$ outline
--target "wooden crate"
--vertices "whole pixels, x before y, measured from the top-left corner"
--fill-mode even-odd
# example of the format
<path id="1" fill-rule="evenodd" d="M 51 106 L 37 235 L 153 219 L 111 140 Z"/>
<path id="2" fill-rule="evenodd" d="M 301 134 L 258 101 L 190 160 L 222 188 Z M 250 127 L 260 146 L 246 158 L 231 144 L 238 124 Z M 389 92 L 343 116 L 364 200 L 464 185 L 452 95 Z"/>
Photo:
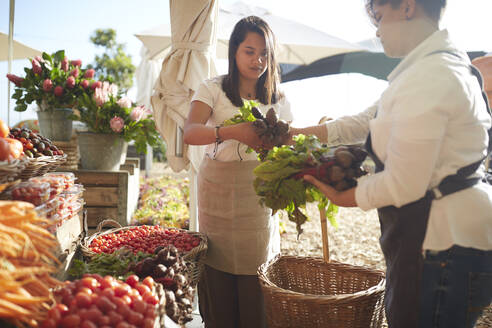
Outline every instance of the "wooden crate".
<path id="1" fill-rule="evenodd" d="M 112 219 L 124 226 L 129 224 L 133 213 L 137 207 L 139 194 L 140 162 L 139 158 L 127 158 L 125 164 L 120 166 L 120 171 L 104 171 L 82 170 L 73 171 L 78 179 L 77 182 L 83 185 L 85 190 L 83 196 L 87 213 L 87 227 L 92 231 L 103 219 Z"/>

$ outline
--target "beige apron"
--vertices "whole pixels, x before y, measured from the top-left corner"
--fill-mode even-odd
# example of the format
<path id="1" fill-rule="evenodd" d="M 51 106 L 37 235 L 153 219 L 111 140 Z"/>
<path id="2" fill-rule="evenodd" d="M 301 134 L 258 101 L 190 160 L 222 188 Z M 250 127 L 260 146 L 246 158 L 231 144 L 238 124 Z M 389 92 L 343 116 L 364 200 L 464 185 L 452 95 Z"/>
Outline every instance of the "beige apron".
<path id="1" fill-rule="evenodd" d="M 200 167 L 198 178 L 198 195 L 199 231 L 206 234 L 208 238 L 208 249 L 205 263 L 218 270 L 239 275 L 256 275 L 257 268 L 263 263 L 278 254 L 280 250 L 280 239 L 277 217 L 271 217 L 271 210 L 259 204 L 259 198 L 254 191 L 253 184 L 254 177 L 253 170 L 260 162 L 254 161 L 245 161 L 221 162 L 213 160 L 205 156 Z"/>

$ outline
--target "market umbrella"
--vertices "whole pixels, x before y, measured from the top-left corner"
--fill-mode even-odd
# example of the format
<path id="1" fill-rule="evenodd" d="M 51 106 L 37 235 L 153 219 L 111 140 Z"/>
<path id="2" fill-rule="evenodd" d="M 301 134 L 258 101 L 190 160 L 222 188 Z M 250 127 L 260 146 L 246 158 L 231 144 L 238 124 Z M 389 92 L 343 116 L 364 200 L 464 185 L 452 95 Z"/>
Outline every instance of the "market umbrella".
<path id="1" fill-rule="evenodd" d="M 151 100 L 156 125 L 167 145 L 167 150 L 166 154 L 169 166 L 176 172 L 186 169 L 191 161 L 190 174 L 190 230 L 197 214 L 192 212 L 196 210 L 194 198 L 196 194 L 194 189 L 196 173 L 203 154 L 203 147 L 191 146 L 184 145 L 182 139 L 182 130 L 190 108 L 191 97 L 202 81 L 216 74 L 214 62 L 214 51 L 216 43 L 216 23 L 218 13 L 217 0 L 170 0 L 170 11 L 172 47 L 163 61 L 160 75 L 156 82 Z"/>
<path id="2" fill-rule="evenodd" d="M 334 74 L 347 73 L 359 73 L 381 79 L 386 80 L 388 75 L 396 66 L 400 61 L 400 59 L 390 58 L 381 52 L 375 52 L 364 51 L 360 52 L 353 52 L 327 57 L 316 61 L 308 65 L 299 66 L 282 75 L 282 82 L 287 82 L 297 80 Z M 483 56 L 484 52 L 479 51 L 467 52 L 471 60 L 479 56 Z"/>
<path id="3" fill-rule="evenodd" d="M 18 41 L 14 40 L 13 43 L 13 60 L 24 59 L 30 57 L 34 57 L 41 54 L 42 52 L 38 50 L 32 48 Z M 8 60 L 8 53 L 9 49 L 8 40 L 8 35 L 0 31 L 0 61 L 4 61 Z"/>
<path id="4" fill-rule="evenodd" d="M 250 15 L 255 15 L 260 17 L 267 21 L 276 36 L 279 47 L 277 59 L 279 63 L 301 64 L 303 65 L 308 64 L 320 58 L 341 53 L 362 50 L 362 47 L 348 42 L 303 24 L 274 15 L 267 10 L 259 7 L 251 6 L 242 2 L 236 2 L 232 6 L 220 8 L 218 17 L 217 36 L 217 58 L 227 59 L 228 53 L 228 41 L 233 28 L 238 21 L 243 18 Z M 165 24 L 136 34 L 136 37 L 140 39 L 149 51 L 148 59 L 158 58 L 167 52 L 171 46 L 170 27 Z"/>

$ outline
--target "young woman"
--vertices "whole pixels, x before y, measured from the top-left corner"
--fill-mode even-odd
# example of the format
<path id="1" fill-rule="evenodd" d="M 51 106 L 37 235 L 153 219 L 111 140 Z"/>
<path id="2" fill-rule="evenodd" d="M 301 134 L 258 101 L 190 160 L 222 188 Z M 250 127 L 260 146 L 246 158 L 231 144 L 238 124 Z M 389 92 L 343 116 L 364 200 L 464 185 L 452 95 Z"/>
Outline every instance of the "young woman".
<path id="1" fill-rule="evenodd" d="M 277 254 L 280 248 L 280 240 L 277 220 L 272 218 L 270 210 L 260 206 L 253 188 L 253 170 L 258 164 L 256 152 L 246 152 L 248 146 L 256 150 L 262 145 L 250 122 L 224 127 L 220 123 L 236 115 L 244 100 L 254 100 L 260 104 L 259 109 L 263 114 L 272 106 L 281 119 L 291 121 L 290 105 L 279 91 L 279 72 L 275 57 L 275 38 L 267 23 L 258 17 L 250 16 L 239 21 L 232 32 L 229 42 L 229 70 L 227 75 L 208 80 L 201 85 L 192 99 L 191 110 L 184 127 L 184 142 L 193 145 L 208 145 L 205 157 L 198 172 L 198 194 L 199 230 L 208 236 L 208 249 L 204 273 L 198 287 L 200 311 L 206 327 L 255 327 L 266 327 L 263 305 L 263 299 L 256 273 L 258 266 Z"/>
<path id="2" fill-rule="evenodd" d="M 492 187 L 480 181 L 484 174 L 483 161 L 487 154 L 491 118 L 482 94 L 477 72 L 471 65 L 466 53 L 456 48 L 450 40 L 447 30 L 439 30 L 439 21 L 446 4 L 446 0 L 366 0 L 368 11 L 377 26 L 377 33 L 388 56 L 404 58 L 388 77 L 389 85 L 377 103 L 360 114 L 335 120 L 322 125 L 293 130 L 293 134 L 315 134 L 323 141 L 333 145 L 362 142 L 367 138 L 366 146 L 376 165 L 376 173 L 359 179 L 357 187 L 339 192 L 311 177 L 306 177 L 307 181 L 316 185 L 332 202 L 341 206 L 357 206 L 365 210 L 377 208 L 381 225 L 380 244 L 386 260 L 387 278 L 385 305 L 389 327 L 473 327 L 480 314 L 490 303 L 492 296 Z"/>

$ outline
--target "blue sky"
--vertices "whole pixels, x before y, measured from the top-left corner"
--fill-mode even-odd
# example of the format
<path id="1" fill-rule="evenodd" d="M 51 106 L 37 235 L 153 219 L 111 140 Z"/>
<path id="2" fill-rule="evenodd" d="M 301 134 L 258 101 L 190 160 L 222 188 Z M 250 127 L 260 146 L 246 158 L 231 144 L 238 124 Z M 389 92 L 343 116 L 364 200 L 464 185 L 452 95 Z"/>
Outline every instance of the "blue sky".
<path id="1" fill-rule="evenodd" d="M 70 59 L 82 59 L 84 65 L 92 61 L 97 50 L 90 42 L 89 37 L 96 28 L 115 28 L 118 41 L 126 44 L 127 52 L 132 55 L 134 66 L 139 64 L 141 42 L 133 35 L 139 32 L 164 23 L 169 22 L 169 0 L 93 0 L 77 1 L 47 0 L 38 1 L 32 0 L 16 0 L 14 27 L 14 38 L 34 48 L 50 53 L 63 48 Z M 330 34 L 351 42 L 355 42 L 374 37 L 375 31 L 368 21 L 363 8 L 363 0 L 302 0 L 248 0 L 244 2 L 268 9 L 274 14 L 309 25 Z M 492 0 L 448 0 L 448 8 L 442 24 L 449 29 L 458 44 L 469 50 L 479 50 L 492 51 L 492 37 L 490 37 L 490 15 L 492 8 Z M 7 62 L 0 62 L 0 118 L 6 119 L 7 115 Z M 321 83 L 307 80 L 304 82 L 293 83 L 285 89 L 302 90 L 308 93 L 312 103 L 317 102 L 315 88 Z M 0 4 L 0 31 L 8 34 L 9 8 L 9 0 L 2 0 Z M 31 65 L 26 59 L 14 61 L 12 72 L 23 76 L 23 67 Z M 11 124 L 27 116 L 35 116 L 33 112 L 22 115 L 11 111 Z M 237 0 L 218 0 L 221 6 L 233 4 Z M 343 85 L 351 83 L 345 78 L 340 77 L 337 84 Z M 373 96 L 368 98 L 375 98 L 381 89 L 380 83 Z M 373 99 L 368 99 L 353 106 L 360 106 Z M 325 87 L 333 83 L 323 82 Z M 297 96 L 293 92 L 291 99 Z M 340 100 L 337 105 L 344 104 Z"/>

